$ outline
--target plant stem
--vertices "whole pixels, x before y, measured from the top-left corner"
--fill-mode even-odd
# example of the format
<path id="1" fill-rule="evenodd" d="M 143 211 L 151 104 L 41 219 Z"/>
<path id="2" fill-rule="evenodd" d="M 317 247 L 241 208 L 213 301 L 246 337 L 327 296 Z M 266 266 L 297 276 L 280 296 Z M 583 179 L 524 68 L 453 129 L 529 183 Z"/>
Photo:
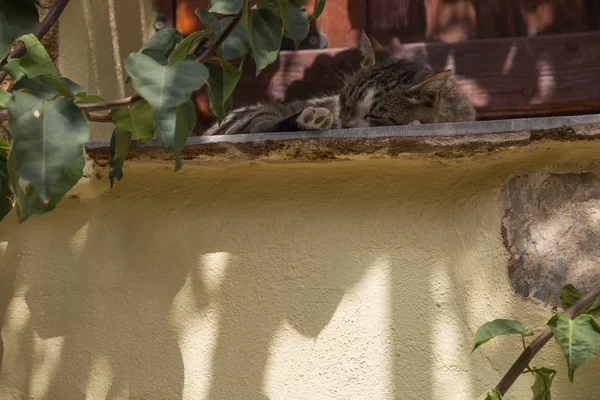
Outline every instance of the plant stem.
<path id="1" fill-rule="evenodd" d="M 40 24 L 35 34 L 38 39 L 42 39 L 45 35 L 58 19 L 62 12 L 69 2 L 69 0 L 56 0 L 53 6 L 44 19 Z M 21 44 L 11 51 L 7 59 L 22 57 L 25 52 L 25 46 Z M 0 86 L 8 74 L 3 70 L 0 74 Z"/>
<path id="2" fill-rule="evenodd" d="M 221 34 L 219 37 L 214 40 L 211 44 L 196 60 L 196 62 L 201 63 L 206 61 L 215 54 L 217 50 L 221 45 L 233 31 L 242 18 L 243 12 L 243 8 L 238 11 L 238 12 L 227 27 Z M 261 0 L 254 0 L 248 2 L 248 7 L 251 8 Z"/>
<path id="3" fill-rule="evenodd" d="M 531 343 L 525 349 L 503 377 L 496 387 L 497 391 L 504 395 L 529 364 L 533 358 L 553 336 L 551 329 L 546 329 L 535 337 Z M 575 303 L 566 311 L 566 315 L 572 319 L 581 313 L 589 306 L 600 296 L 600 286 L 585 295 Z"/>

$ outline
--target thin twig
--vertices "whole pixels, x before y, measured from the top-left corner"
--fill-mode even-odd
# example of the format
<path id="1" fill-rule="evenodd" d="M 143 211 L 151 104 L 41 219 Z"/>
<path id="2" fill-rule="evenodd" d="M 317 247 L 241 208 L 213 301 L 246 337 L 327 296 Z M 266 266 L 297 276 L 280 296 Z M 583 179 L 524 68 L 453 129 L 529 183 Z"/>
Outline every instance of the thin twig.
<path id="1" fill-rule="evenodd" d="M 35 34 L 38 39 L 42 39 L 45 35 L 58 19 L 62 12 L 69 2 L 69 0 L 57 0 L 52 7 L 44 19 L 39 25 L 38 29 Z M 18 58 L 24 55 L 25 51 L 25 46 L 21 44 L 14 49 L 13 49 L 7 59 Z M 2 71 L 0 74 L 0 86 L 8 74 L 4 71 Z"/>
<path id="2" fill-rule="evenodd" d="M 4 150 L 9 151 L 10 149 L 10 147 L 0 146 L 0 150 Z"/>
<path id="3" fill-rule="evenodd" d="M 196 60 L 196 62 L 201 63 L 206 61 L 215 54 L 217 50 L 221 45 L 233 31 L 237 25 L 240 21 L 243 15 L 243 8 L 238 11 L 238 12 L 227 27 L 221 34 L 219 37 L 214 40 L 211 44 Z M 248 7 L 251 8 L 261 0 L 253 0 L 248 2 Z"/>
<path id="4" fill-rule="evenodd" d="M 132 96 L 116 100 L 106 102 L 92 103 L 82 103 L 78 104 L 79 108 L 86 111 L 96 111 L 107 110 L 111 109 L 118 108 L 130 105 L 138 101 L 142 100 L 142 97 L 137 94 Z"/>
<path id="5" fill-rule="evenodd" d="M 531 343 L 525 349 L 503 377 L 496 387 L 497 391 L 504 395 L 520 375 L 523 370 L 527 367 L 533 358 L 553 336 L 551 329 L 546 329 L 535 337 Z M 581 313 L 595 301 L 600 295 L 600 286 L 588 293 L 575 303 L 566 311 L 566 315 L 570 318 L 574 318 Z"/>

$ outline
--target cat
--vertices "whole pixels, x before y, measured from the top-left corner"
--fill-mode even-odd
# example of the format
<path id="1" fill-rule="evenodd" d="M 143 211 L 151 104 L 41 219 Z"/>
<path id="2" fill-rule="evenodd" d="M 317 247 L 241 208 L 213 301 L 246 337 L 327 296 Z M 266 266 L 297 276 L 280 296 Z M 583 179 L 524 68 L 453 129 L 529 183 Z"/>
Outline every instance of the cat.
<path id="1" fill-rule="evenodd" d="M 261 104 L 240 108 L 232 111 L 219 127 L 216 123 L 203 135 L 224 135 L 248 133 L 289 132 L 314 130 L 322 131 L 334 128 L 346 128 L 470 121 L 475 120 L 475 110 L 464 95 L 460 92 L 449 71 L 434 74 L 430 69 L 416 62 L 404 59 L 394 59 L 389 52 L 373 39 L 369 38 L 363 30 L 360 40 L 359 46 L 363 59 L 359 70 L 345 79 L 343 87 L 338 94 L 306 100 L 298 100 L 285 103 Z"/>

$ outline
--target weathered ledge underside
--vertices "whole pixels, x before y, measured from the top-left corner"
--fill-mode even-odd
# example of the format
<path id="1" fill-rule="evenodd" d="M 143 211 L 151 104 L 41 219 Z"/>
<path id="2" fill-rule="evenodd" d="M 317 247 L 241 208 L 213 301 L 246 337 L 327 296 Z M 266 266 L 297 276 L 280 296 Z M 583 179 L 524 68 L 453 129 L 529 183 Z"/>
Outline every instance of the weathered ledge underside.
<path id="1" fill-rule="evenodd" d="M 352 155 L 395 156 L 406 153 L 428 153 L 443 157 L 462 157 L 481 152 L 516 146 L 524 146 L 543 139 L 564 141 L 595 140 L 600 139 L 600 114 L 590 115 L 455 123 L 333 130 L 322 132 L 273 133 L 202 137 L 191 137 L 182 153 L 182 159 L 252 160 L 267 157 L 293 161 L 304 161 L 330 159 L 344 159 Z M 128 158 L 142 160 L 173 160 L 173 154 L 165 154 L 158 142 L 153 141 L 140 145 L 134 142 Z M 97 161 L 108 160 L 110 146 L 108 142 L 96 142 L 87 144 L 88 154 Z"/>

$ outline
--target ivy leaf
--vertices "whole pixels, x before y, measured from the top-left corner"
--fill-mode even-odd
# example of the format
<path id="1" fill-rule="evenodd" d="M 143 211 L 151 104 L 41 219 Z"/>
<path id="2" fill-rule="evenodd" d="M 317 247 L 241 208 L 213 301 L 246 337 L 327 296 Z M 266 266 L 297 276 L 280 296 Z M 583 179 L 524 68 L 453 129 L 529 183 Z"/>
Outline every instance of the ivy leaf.
<path id="1" fill-rule="evenodd" d="M 210 72 L 210 76 L 208 80 L 209 94 L 209 104 L 213 112 L 217 117 L 218 122 L 220 125 L 232 109 L 232 94 L 241 76 L 241 72 L 225 60 L 219 60 L 222 66 L 222 70 L 211 64 L 205 64 Z"/>
<path id="2" fill-rule="evenodd" d="M 209 102 L 210 108 L 217 118 L 219 126 L 232 109 L 232 101 L 227 101 L 227 98 L 223 97 L 223 71 L 217 67 L 211 64 L 205 64 L 211 74 L 207 82 L 208 86 Z"/>
<path id="3" fill-rule="evenodd" d="M 8 161 L 6 153 L 0 152 L 0 221 L 11 211 L 12 207 L 11 195 L 12 195 L 10 188 L 8 169 Z M 6 143 L 0 140 L 0 145 L 4 146 Z"/>
<path id="4" fill-rule="evenodd" d="M 553 379 L 557 371 L 543 367 L 532 369 L 535 373 L 535 382 L 531 387 L 533 394 L 533 400 L 551 400 L 551 393 L 550 391 Z"/>
<path id="5" fill-rule="evenodd" d="M 578 300 L 583 297 L 583 294 L 578 291 L 573 284 L 568 284 L 561 289 L 560 299 L 560 303 L 563 309 L 566 310 L 572 306 Z"/>
<path id="6" fill-rule="evenodd" d="M 184 60 L 192 48 L 204 37 L 209 37 L 209 35 L 202 31 L 196 31 L 186 37 L 174 50 L 170 60 L 169 65 L 172 65 L 180 61 Z"/>
<path id="7" fill-rule="evenodd" d="M 168 57 L 175 45 L 180 42 L 183 38 L 182 34 L 177 30 L 172 28 L 167 28 L 157 32 L 145 43 L 140 51 L 140 53 L 147 55 L 156 61 L 164 65 L 168 64 Z"/>
<path id="8" fill-rule="evenodd" d="M 132 79 L 132 83 L 135 89 L 154 109 L 155 133 L 163 145 L 166 152 L 170 151 L 173 145 L 176 127 L 176 107 L 189 100 L 193 92 L 201 88 L 204 84 L 209 75 L 208 71 L 205 66 L 190 60 L 184 60 L 172 66 L 163 66 L 144 54 L 134 53 L 129 56 L 125 62 L 125 67 Z"/>
<path id="9" fill-rule="evenodd" d="M 557 312 L 547 323 L 554 334 L 555 338 L 561 349 L 567 362 L 569 379 L 572 383 L 575 370 L 591 360 L 596 356 L 600 342 L 600 327 L 591 315 L 583 314 L 572 320 L 564 312 Z"/>
<path id="10" fill-rule="evenodd" d="M 26 76 L 20 68 L 19 65 L 21 59 L 19 58 L 12 58 L 7 61 L 2 70 L 6 72 L 17 82 L 24 77 Z"/>
<path id="11" fill-rule="evenodd" d="M 235 14 L 239 11 L 242 6 L 242 0 L 210 0 L 210 6 L 208 11 L 215 13 L 226 15 L 230 15 Z"/>
<path id="12" fill-rule="evenodd" d="M 256 65 L 256 75 L 258 76 L 263 69 L 277 59 L 283 35 L 283 24 L 281 16 L 276 14 L 271 9 L 263 8 L 256 10 L 250 10 L 248 6 L 248 0 L 243 0 L 243 18 L 252 49 Z"/>
<path id="13" fill-rule="evenodd" d="M 4 59 L 9 53 L 10 53 L 14 36 L 12 29 L 7 20 L 3 12 L 0 12 L 0 60 Z"/>
<path id="14" fill-rule="evenodd" d="M 8 102 L 10 99 L 12 95 L 8 92 L 3 89 L 0 88 L 0 107 L 5 108 L 7 107 Z"/>
<path id="15" fill-rule="evenodd" d="M 175 162 L 175 172 L 182 168 L 182 162 L 180 156 L 181 151 L 185 145 L 189 136 L 190 136 L 196 124 L 197 120 L 196 108 L 193 102 L 190 100 L 185 103 L 177 107 L 176 116 L 176 128 L 174 144 Z"/>
<path id="16" fill-rule="evenodd" d="M 313 10 L 312 19 L 315 20 L 321 15 L 323 11 L 325 6 L 326 0 L 315 0 L 315 2 Z"/>
<path id="17" fill-rule="evenodd" d="M 81 93 L 85 93 L 83 88 L 67 78 L 61 77 L 57 77 L 50 75 L 44 75 L 34 78 L 24 78 L 14 85 L 14 90 L 21 90 L 25 89 L 28 93 L 32 94 L 44 100 L 49 100 L 54 98 L 59 95 L 66 97 L 72 100 Z"/>
<path id="18" fill-rule="evenodd" d="M 295 6 L 292 1 L 286 0 L 263 0 L 258 3 L 258 8 L 267 8 L 272 10 L 276 14 L 282 17 L 284 29 L 289 29 L 288 12 L 288 4 L 291 6 Z"/>
<path id="19" fill-rule="evenodd" d="M 13 37 L 17 37 L 34 32 L 38 29 L 39 21 L 39 14 L 36 5 L 37 1 L 23 0 L 0 0 L 0 9 L 4 14 L 13 33 Z"/>
<path id="20" fill-rule="evenodd" d="M 141 144 L 150 140 L 154 137 L 154 127 L 153 110 L 150 104 L 145 101 L 139 101 L 128 106 L 111 110 L 110 114 L 116 127 L 134 134 L 138 139 Z"/>
<path id="21" fill-rule="evenodd" d="M 122 169 L 126 158 L 129 152 L 131 145 L 132 133 L 117 126 L 113 132 L 110 143 L 110 149 L 109 164 L 111 168 L 109 174 L 110 186 L 113 187 L 115 179 L 119 181 L 123 178 L 123 173 Z"/>
<path id="22" fill-rule="evenodd" d="M 90 128 L 84 113 L 69 99 L 62 97 L 50 102 L 45 101 L 31 94 L 16 92 L 8 103 L 9 125 L 12 135 L 11 157 L 15 160 L 15 172 L 23 179 L 30 181 L 39 192 L 40 199 L 45 202 L 51 202 L 52 187 L 63 178 L 65 166 L 69 165 L 83 153 L 83 145 L 90 137 Z"/>
<path id="23" fill-rule="evenodd" d="M 289 5 L 289 27 L 286 27 L 284 34 L 287 37 L 294 40 L 297 49 L 300 44 L 307 36 L 309 32 L 309 18 L 307 13 L 304 7 L 298 6 L 290 2 Z"/>
<path id="24" fill-rule="evenodd" d="M 81 152 L 76 156 L 74 160 L 61 166 L 61 175 L 48 186 L 48 194 L 46 200 L 42 200 L 36 187 L 30 182 L 24 191 L 18 183 L 19 177 L 16 168 L 16 157 L 12 151 L 9 157 L 9 178 L 12 190 L 15 196 L 18 219 L 23 223 L 29 216 L 44 214 L 56 208 L 63 196 L 78 182 L 82 175 L 85 162 L 83 150 L 83 146 L 81 146 Z"/>
<path id="25" fill-rule="evenodd" d="M 247 38 L 243 22 L 240 22 L 217 50 L 217 54 L 220 58 L 228 60 L 242 57 L 250 51 L 250 45 Z M 209 27 L 211 31 L 215 36 L 219 36 L 229 25 L 233 19 L 233 17 L 227 17 L 219 20 L 207 11 L 199 7 L 196 12 L 202 23 Z"/>
<path id="26" fill-rule="evenodd" d="M 474 338 L 472 348 L 472 352 L 478 347 L 497 336 L 514 334 L 518 334 L 524 337 L 533 335 L 533 333 L 527 333 L 522 323 L 516 320 L 497 319 L 486 323 L 479 327 Z"/>
<path id="27" fill-rule="evenodd" d="M 17 40 L 21 41 L 25 46 L 27 50 L 26 54 L 20 59 L 19 66 L 25 75 L 30 78 L 34 78 L 40 75 L 50 75 L 61 76 L 55 66 L 43 45 L 33 34 L 28 34 L 20 37 Z"/>
<path id="28" fill-rule="evenodd" d="M 478 397 L 477 400 L 502 400 L 502 397 L 500 393 L 494 389 L 490 389 Z"/>

